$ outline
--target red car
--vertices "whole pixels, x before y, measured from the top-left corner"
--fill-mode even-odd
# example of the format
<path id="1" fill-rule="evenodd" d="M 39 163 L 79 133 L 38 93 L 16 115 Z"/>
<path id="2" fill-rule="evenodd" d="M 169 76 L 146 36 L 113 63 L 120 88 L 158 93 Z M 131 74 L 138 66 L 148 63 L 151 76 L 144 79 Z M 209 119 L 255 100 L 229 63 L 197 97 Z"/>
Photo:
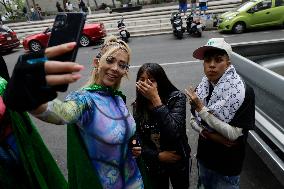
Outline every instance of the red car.
<path id="1" fill-rule="evenodd" d="M 16 32 L 15 32 L 8 27 L 3 25 L 3 26 L 0 27 L 0 50 L 1 52 L 6 51 L 12 51 L 12 50 L 20 45 L 20 42 L 18 38 L 17 37 Z"/>
<path id="2" fill-rule="evenodd" d="M 80 45 L 84 47 L 85 47 L 91 44 L 91 42 L 98 42 L 102 40 L 106 35 L 106 31 L 103 23 L 87 23 L 89 24 L 85 24 L 82 35 L 80 41 Z M 51 29 L 50 28 L 46 28 L 43 32 L 36 34 L 30 35 L 25 37 L 23 41 L 23 45 L 24 49 L 36 52 L 42 49 L 47 47 L 48 41 L 51 33 Z"/>

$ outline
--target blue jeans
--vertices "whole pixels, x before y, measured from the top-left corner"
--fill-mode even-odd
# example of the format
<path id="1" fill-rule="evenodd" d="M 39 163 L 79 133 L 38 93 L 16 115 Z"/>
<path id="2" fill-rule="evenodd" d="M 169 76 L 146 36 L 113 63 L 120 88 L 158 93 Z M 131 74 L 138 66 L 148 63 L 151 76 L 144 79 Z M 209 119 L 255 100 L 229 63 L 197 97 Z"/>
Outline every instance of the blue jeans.
<path id="1" fill-rule="evenodd" d="M 213 170 L 211 170 L 207 168 L 200 162 L 198 163 L 199 167 L 199 173 L 198 184 L 197 188 L 200 189 L 239 189 L 240 178 L 239 174 L 238 176 L 225 176 L 220 174 Z"/>

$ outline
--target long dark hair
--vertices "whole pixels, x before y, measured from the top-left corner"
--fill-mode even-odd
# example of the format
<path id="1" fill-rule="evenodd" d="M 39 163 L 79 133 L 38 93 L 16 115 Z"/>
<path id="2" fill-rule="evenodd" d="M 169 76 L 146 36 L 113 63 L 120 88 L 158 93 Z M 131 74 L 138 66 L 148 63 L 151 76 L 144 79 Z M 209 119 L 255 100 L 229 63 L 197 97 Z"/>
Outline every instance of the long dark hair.
<path id="1" fill-rule="evenodd" d="M 165 104 L 169 96 L 173 91 L 177 91 L 178 89 L 171 83 L 166 74 L 164 70 L 159 64 L 155 63 L 144 63 L 139 69 L 137 74 L 136 83 L 144 72 L 146 72 L 148 76 L 150 76 L 156 80 L 157 84 L 158 92 L 160 97 L 163 104 Z M 136 97 L 134 111 L 135 117 L 143 117 L 147 116 L 148 103 L 149 101 L 143 95 L 139 93 L 137 89 L 136 90 Z"/>

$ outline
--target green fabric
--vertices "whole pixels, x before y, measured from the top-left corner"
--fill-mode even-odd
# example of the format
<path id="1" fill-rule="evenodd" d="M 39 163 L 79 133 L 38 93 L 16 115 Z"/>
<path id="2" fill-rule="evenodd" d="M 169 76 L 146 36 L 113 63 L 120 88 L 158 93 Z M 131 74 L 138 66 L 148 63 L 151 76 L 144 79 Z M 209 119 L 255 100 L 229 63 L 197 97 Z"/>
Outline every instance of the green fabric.
<path id="1" fill-rule="evenodd" d="M 137 158 L 136 161 L 139 168 L 140 172 L 142 176 L 144 187 L 144 189 L 153 189 L 150 178 L 148 177 L 147 168 L 142 157 L 141 156 Z"/>
<path id="2" fill-rule="evenodd" d="M 93 167 L 93 166 L 89 158 L 87 150 L 81 138 L 78 128 L 75 124 L 69 124 L 67 130 L 67 151 L 68 173 L 68 188 L 71 189 L 102 189 L 102 187 L 96 171 Z"/>
<path id="3" fill-rule="evenodd" d="M 7 81 L 0 76 L 0 95 L 2 96 L 5 90 L 7 83 Z"/>
<path id="4" fill-rule="evenodd" d="M 6 186 L 0 186 L 2 188 L 8 189 L 15 188 L 22 189 L 26 188 L 31 189 L 67 189 L 67 183 L 65 179 L 52 156 L 45 145 L 35 127 L 32 123 L 27 113 L 20 113 L 9 111 L 12 124 L 13 132 L 16 139 L 17 146 L 20 153 L 20 160 L 22 164 L 23 168 L 20 178 L 22 178 L 21 181 L 15 180 L 15 178 L 6 178 L 5 183 L 1 182 Z M 7 82 L 0 77 L 0 94 L 2 95 L 5 88 Z M 5 167 L 0 167 L 0 174 L 1 178 L 5 178 L 9 170 L 5 170 Z M 10 174 L 14 175 L 15 173 Z M 17 170 L 18 172 L 21 170 Z M 20 182 L 23 181 L 24 183 Z"/>
<path id="5" fill-rule="evenodd" d="M 35 128 L 27 114 L 28 113 L 24 113 L 20 116 L 17 112 L 10 112 L 12 119 L 13 132 L 14 132 L 17 141 L 17 145 L 20 152 L 20 157 L 23 163 L 23 166 L 31 184 L 31 188 L 39 189 L 67 189 L 67 183 L 65 179 L 57 165 L 52 156 L 48 150 L 39 134 Z M 27 124 L 30 124 L 28 128 L 27 130 Z"/>
<path id="6" fill-rule="evenodd" d="M 87 87 L 84 87 L 83 90 L 94 91 L 106 91 L 115 96 L 116 95 L 120 96 L 120 98 L 121 96 L 123 100 L 126 101 L 126 97 L 121 91 L 114 89 L 110 87 L 103 86 L 98 84 L 92 84 Z"/>

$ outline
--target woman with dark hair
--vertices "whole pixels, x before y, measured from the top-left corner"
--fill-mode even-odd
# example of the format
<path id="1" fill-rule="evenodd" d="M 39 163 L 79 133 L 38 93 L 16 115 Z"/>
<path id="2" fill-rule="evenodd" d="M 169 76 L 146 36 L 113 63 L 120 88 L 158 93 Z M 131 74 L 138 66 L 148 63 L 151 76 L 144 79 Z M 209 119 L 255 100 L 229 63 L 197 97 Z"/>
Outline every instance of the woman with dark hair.
<path id="1" fill-rule="evenodd" d="M 141 66 L 138 72 L 136 82 L 136 99 L 133 104 L 134 116 L 137 127 L 137 138 L 141 143 L 142 150 L 141 154 L 146 166 L 148 177 L 154 188 L 164 189 L 169 188 L 169 178 L 174 189 L 187 189 L 189 186 L 189 165 L 190 149 L 186 132 L 186 96 L 177 89 L 169 80 L 163 68 L 158 63 L 146 63 Z"/>

